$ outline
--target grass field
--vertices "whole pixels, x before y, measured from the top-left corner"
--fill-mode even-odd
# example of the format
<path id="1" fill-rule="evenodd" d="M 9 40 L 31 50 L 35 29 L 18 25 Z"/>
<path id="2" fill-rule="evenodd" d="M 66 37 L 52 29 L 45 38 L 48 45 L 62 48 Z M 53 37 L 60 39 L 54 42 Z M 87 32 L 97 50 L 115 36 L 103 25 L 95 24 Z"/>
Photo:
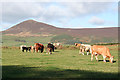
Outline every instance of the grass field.
<path id="1" fill-rule="evenodd" d="M 2 51 L 2 73 L 3 71 L 2 75 L 3 79 L 10 78 L 51 78 L 49 79 L 56 78 L 117 78 L 118 76 L 118 46 L 108 46 L 112 55 L 114 56 L 114 63 L 106 62 L 105 64 L 102 60 L 102 56 L 98 56 L 99 60 L 99 62 L 98 63 L 95 59 L 95 57 L 93 61 L 90 60 L 91 55 L 79 55 L 78 52 L 80 50 L 76 49 L 68 49 L 70 48 L 55 50 L 52 55 L 46 54 L 45 55 L 46 51 L 43 52 L 45 53 L 40 53 L 22 52 L 17 48 L 3 48 Z"/>
<path id="2" fill-rule="evenodd" d="M 3 41 L 2 46 L 12 46 L 10 47 L 15 46 L 25 45 L 30 46 L 35 44 L 33 43 L 38 43 L 47 44 L 49 41 L 50 43 L 50 41 L 52 37 L 48 36 L 50 37 L 42 37 L 44 36 L 38 37 L 22 37 L 14 36 L 10 36 L 2 35 L 2 43 Z"/>

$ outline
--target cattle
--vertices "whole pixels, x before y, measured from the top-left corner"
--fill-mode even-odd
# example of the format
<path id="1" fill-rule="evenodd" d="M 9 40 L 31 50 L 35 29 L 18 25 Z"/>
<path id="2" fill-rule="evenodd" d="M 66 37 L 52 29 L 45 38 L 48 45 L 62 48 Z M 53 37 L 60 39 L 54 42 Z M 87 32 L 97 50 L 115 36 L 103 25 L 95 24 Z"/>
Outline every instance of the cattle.
<path id="1" fill-rule="evenodd" d="M 46 54 L 50 53 L 48 54 L 52 54 L 52 50 L 54 53 L 54 50 L 55 46 L 53 44 L 49 43 L 48 43 L 47 48 L 47 52 Z"/>
<path id="2" fill-rule="evenodd" d="M 35 43 L 33 49 L 35 49 L 35 52 L 38 52 L 38 50 L 42 52 L 40 53 L 42 53 L 44 49 L 44 45 L 40 43 Z"/>
<path id="3" fill-rule="evenodd" d="M 55 49 L 59 48 L 63 48 L 62 47 L 61 43 L 53 43 L 53 44 L 55 48 Z"/>
<path id="4" fill-rule="evenodd" d="M 30 53 L 31 47 L 27 47 L 26 45 L 21 45 L 20 48 L 23 53 L 25 49 L 27 53 L 29 51 Z"/>
<path id="5" fill-rule="evenodd" d="M 84 46 L 80 46 L 79 54 L 83 54 L 84 56 L 85 48 Z"/>
<path id="6" fill-rule="evenodd" d="M 109 60 L 112 64 L 113 62 L 113 60 L 114 56 L 111 56 L 109 49 L 110 48 L 108 48 L 104 46 L 93 45 L 91 48 L 91 53 L 92 51 L 91 58 L 91 62 L 93 59 L 94 54 L 96 59 L 98 62 L 98 60 L 97 56 L 100 55 L 104 56 L 103 57 L 103 61 L 106 62 L 106 58 L 109 58 Z"/>
<path id="7" fill-rule="evenodd" d="M 83 50 L 87 52 L 87 55 L 90 55 L 88 54 L 92 52 L 90 52 L 91 46 L 91 45 L 86 44 L 82 44 L 80 45 L 85 47 L 85 50 Z"/>
<path id="8" fill-rule="evenodd" d="M 20 49 L 22 52 L 22 47 L 26 47 L 26 45 L 22 45 L 21 44 Z"/>
<path id="9" fill-rule="evenodd" d="M 77 47 L 80 47 L 81 45 L 81 43 L 75 43 L 76 48 Z"/>
<path id="10" fill-rule="evenodd" d="M 88 56 L 90 52 L 91 45 L 78 43 L 75 43 L 76 48 L 77 47 L 80 47 L 79 54 L 81 54 L 82 52 L 83 56 L 85 51 L 86 51 Z"/>
<path id="11" fill-rule="evenodd" d="M 35 46 L 31 46 L 31 52 L 35 52 Z"/>
<path id="12" fill-rule="evenodd" d="M 53 44 L 55 47 L 59 47 L 60 45 L 60 43 L 53 43 Z"/>

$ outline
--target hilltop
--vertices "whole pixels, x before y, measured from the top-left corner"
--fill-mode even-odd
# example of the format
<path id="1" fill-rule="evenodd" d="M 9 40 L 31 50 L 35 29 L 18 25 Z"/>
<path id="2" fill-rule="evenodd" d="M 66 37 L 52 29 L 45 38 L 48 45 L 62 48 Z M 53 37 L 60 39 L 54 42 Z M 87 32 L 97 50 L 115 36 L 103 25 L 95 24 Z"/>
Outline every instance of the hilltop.
<path id="1" fill-rule="evenodd" d="M 24 21 L 4 31 L 1 32 L 5 35 L 14 36 L 19 36 L 23 37 L 28 36 L 26 37 L 33 36 L 39 36 L 37 37 L 44 36 L 52 36 L 65 35 L 63 34 L 68 35 L 74 38 L 79 38 L 80 41 L 88 42 L 92 42 L 93 40 L 97 42 L 98 41 L 96 40 L 101 41 L 107 40 L 112 42 L 116 42 L 118 38 L 118 27 L 101 28 L 87 28 L 79 29 L 63 28 L 59 28 L 52 25 L 47 24 L 45 23 L 39 22 L 32 20 L 26 20 L 28 21 Z"/>

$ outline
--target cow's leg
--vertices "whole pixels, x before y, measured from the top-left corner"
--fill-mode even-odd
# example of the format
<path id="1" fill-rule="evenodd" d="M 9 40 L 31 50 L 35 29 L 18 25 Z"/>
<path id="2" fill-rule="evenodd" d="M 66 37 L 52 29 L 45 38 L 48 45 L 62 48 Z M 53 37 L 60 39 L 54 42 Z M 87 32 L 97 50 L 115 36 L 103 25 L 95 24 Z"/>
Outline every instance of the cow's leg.
<path id="1" fill-rule="evenodd" d="M 106 56 L 103 55 L 103 62 L 106 62 Z"/>
<path id="2" fill-rule="evenodd" d="M 83 53 L 82 52 L 81 48 L 79 51 L 79 54 Z"/>
<path id="3" fill-rule="evenodd" d="M 44 48 L 42 48 L 41 50 L 41 54 L 43 52 Z"/>
<path id="4" fill-rule="evenodd" d="M 49 53 L 50 54 L 52 54 L 52 48 L 50 48 Z"/>
<path id="5" fill-rule="evenodd" d="M 79 52 L 79 54 L 83 54 L 84 56 L 84 51 L 83 53 L 80 49 Z"/>
<path id="6" fill-rule="evenodd" d="M 35 52 L 35 48 L 33 48 L 33 52 Z"/>
<path id="7" fill-rule="evenodd" d="M 45 53 L 48 54 L 48 51 Z"/>
<path id="8" fill-rule="evenodd" d="M 35 48 L 32 48 L 31 52 L 33 52 L 31 53 L 35 52 Z"/>
<path id="9" fill-rule="evenodd" d="M 46 54 L 48 54 L 48 48 L 46 51 Z"/>
<path id="10" fill-rule="evenodd" d="M 33 52 L 33 47 L 31 50 L 32 54 Z"/>
<path id="11" fill-rule="evenodd" d="M 31 48 L 29 48 L 29 53 L 31 50 Z"/>
<path id="12" fill-rule="evenodd" d="M 37 46 L 36 48 L 35 46 L 35 52 L 39 51 L 38 50 Z"/>
<path id="13" fill-rule="evenodd" d="M 35 47 L 35 51 L 36 53 L 36 49 Z"/>
<path id="14" fill-rule="evenodd" d="M 81 53 L 84 55 L 84 52 Z"/>
<path id="15" fill-rule="evenodd" d="M 22 52 L 24 52 L 24 49 L 22 49 Z"/>
<path id="16" fill-rule="evenodd" d="M 52 54 L 52 51 L 48 52 L 51 54 Z"/>
<path id="17" fill-rule="evenodd" d="M 30 50 L 33 54 L 33 46 L 31 46 L 31 50 Z"/>
<path id="18" fill-rule="evenodd" d="M 93 56 L 94 56 L 92 51 L 91 57 L 91 61 L 93 61 Z"/>
<path id="19" fill-rule="evenodd" d="M 84 55 L 84 49 L 80 49 L 79 51 L 79 55 L 80 54 Z"/>
<path id="20" fill-rule="evenodd" d="M 26 53 L 28 51 L 27 47 L 26 49 Z"/>
<path id="21" fill-rule="evenodd" d="M 87 52 L 87 55 L 89 55 L 89 52 Z"/>
<path id="22" fill-rule="evenodd" d="M 28 47 L 28 52 L 30 52 L 30 49 Z"/>
<path id="23" fill-rule="evenodd" d="M 54 46 L 53 48 L 53 53 L 54 51 Z"/>
<path id="24" fill-rule="evenodd" d="M 31 48 L 29 48 L 29 53 L 31 50 Z"/>
<path id="25" fill-rule="evenodd" d="M 50 50 L 48 50 L 48 53 L 51 54 Z"/>
<path id="26" fill-rule="evenodd" d="M 83 48 L 82 51 L 83 56 L 85 51 Z"/>
<path id="27" fill-rule="evenodd" d="M 90 52 L 92 55 L 92 51 L 90 47 Z"/>
<path id="28" fill-rule="evenodd" d="M 49 51 L 50 54 L 52 54 L 52 49 L 53 51 L 52 47 Z"/>
<path id="29" fill-rule="evenodd" d="M 81 54 L 81 51 L 79 49 L 79 54 Z"/>
<path id="30" fill-rule="evenodd" d="M 90 51 L 90 47 L 87 51 L 87 55 L 89 55 Z"/>
<path id="31" fill-rule="evenodd" d="M 40 52 L 39 48 L 37 51 L 38 52 Z"/>
<path id="32" fill-rule="evenodd" d="M 98 61 L 98 57 L 97 56 L 99 55 L 95 54 L 96 61 Z"/>
<path id="33" fill-rule="evenodd" d="M 36 51 L 38 54 L 38 49 L 36 47 Z"/>

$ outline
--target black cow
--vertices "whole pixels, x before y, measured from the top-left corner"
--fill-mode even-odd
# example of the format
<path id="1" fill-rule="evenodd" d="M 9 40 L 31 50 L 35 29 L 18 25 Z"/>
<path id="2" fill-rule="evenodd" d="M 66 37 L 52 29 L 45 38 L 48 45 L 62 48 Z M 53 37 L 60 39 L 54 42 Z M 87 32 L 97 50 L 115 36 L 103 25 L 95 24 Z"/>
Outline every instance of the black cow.
<path id="1" fill-rule="evenodd" d="M 28 50 L 30 53 L 31 47 L 24 47 L 23 45 L 22 50 L 23 53 L 25 49 L 27 53 Z"/>
<path id="2" fill-rule="evenodd" d="M 55 46 L 53 44 L 49 43 L 48 42 L 47 49 L 47 54 L 50 53 L 48 54 L 52 54 L 52 50 L 54 53 L 54 50 Z"/>

